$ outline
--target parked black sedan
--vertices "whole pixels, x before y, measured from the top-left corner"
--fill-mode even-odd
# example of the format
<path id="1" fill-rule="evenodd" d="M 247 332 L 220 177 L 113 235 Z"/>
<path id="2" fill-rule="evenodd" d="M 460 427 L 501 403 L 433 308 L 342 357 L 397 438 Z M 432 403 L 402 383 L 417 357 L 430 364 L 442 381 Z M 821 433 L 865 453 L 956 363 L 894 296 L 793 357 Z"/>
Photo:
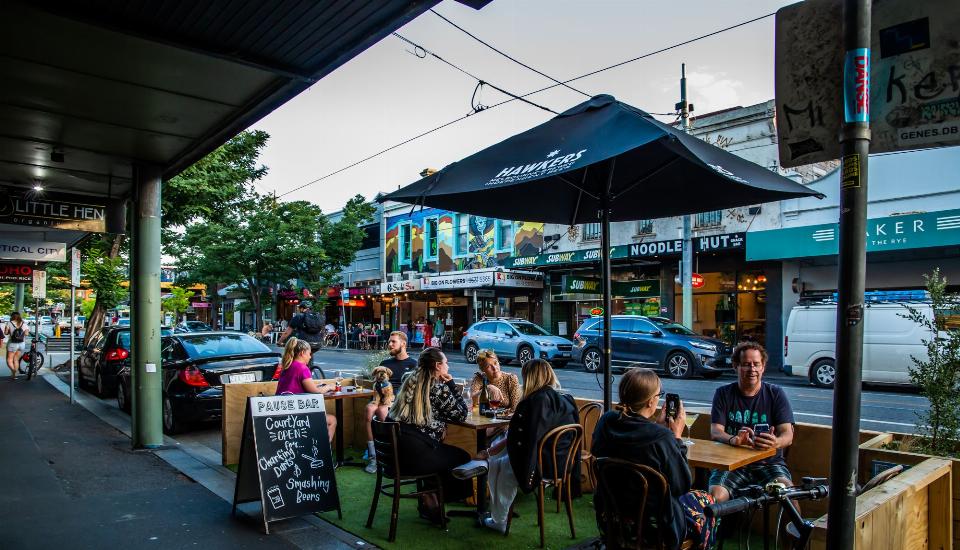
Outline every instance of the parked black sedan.
<path id="1" fill-rule="evenodd" d="M 162 410 L 163 428 L 166 433 L 173 434 L 183 430 L 191 423 L 219 418 L 222 413 L 223 383 L 235 383 L 269 381 L 277 374 L 280 355 L 256 339 L 245 334 L 233 332 L 207 332 L 203 333 L 179 333 L 161 339 L 162 383 Z M 131 380 L 129 365 L 120 372 L 117 400 L 121 409 L 130 411 Z"/>
<path id="2" fill-rule="evenodd" d="M 114 325 L 102 329 L 93 336 L 87 346 L 80 346 L 76 362 L 80 386 L 87 386 L 92 385 L 94 392 L 101 397 L 111 396 L 117 389 L 118 373 L 123 369 L 129 367 L 131 344 L 131 330 L 129 326 L 120 326 Z M 161 336 L 168 336 L 173 332 L 164 326 L 161 330 Z"/>

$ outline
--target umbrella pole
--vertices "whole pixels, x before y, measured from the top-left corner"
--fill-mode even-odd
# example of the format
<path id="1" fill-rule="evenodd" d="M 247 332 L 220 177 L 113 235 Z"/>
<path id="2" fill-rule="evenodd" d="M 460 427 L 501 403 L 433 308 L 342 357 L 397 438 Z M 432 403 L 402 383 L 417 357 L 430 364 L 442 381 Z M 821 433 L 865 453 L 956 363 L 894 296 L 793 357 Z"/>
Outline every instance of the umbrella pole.
<path id="1" fill-rule="evenodd" d="M 610 190 L 615 168 L 615 159 L 611 158 L 609 170 L 605 187 L 601 195 L 601 238 L 600 242 L 601 250 L 601 277 L 603 284 L 603 339 L 602 352 L 603 390 L 603 400 L 604 412 L 612 409 L 612 388 L 611 359 L 612 355 L 611 334 L 611 296 L 612 290 L 610 256 L 610 229 L 609 224 L 610 204 Z"/>

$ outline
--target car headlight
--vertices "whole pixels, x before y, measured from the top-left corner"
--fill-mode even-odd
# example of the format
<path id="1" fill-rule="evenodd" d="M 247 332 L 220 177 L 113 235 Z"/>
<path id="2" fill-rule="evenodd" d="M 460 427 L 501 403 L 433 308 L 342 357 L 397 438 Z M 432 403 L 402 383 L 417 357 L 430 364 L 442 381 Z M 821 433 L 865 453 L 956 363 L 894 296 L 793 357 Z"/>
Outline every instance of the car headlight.
<path id="1" fill-rule="evenodd" d="M 701 349 L 712 351 L 716 352 L 716 346 L 713 344 L 703 342 L 695 341 L 691 341 L 690 344 L 694 347 Z"/>
<path id="2" fill-rule="evenodd" d="M 536 344 L 543 347 L 551 347 L 557 345 L 553 342 L 549 341 L 536 341 Z"/>

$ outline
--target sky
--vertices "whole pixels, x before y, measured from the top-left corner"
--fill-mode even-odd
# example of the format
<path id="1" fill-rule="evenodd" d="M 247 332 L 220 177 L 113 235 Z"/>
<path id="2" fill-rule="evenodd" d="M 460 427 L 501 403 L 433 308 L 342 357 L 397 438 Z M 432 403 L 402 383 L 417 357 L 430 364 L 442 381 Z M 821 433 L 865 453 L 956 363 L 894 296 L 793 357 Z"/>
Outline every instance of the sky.
<path id="1" fill-rule="evenodd" d="M 548 120 L 554 114 L 517 101 L 476 113 L 466 119 L 303 188 L 297 188 L 419 134 L 470 113 L 477 80 L 389 35 L 254 125 L 272 136 L 260 159 L 270 170 L 257 184 L 260 193 L 276 192 L 284 200 L 308 200 L 330 213 L 339 209 L 357 193 L 369 199 L 417 180 L 423 168 L 439 168 Z M 433 9 L 481 39 L 522 62 L 561 81 L 777 11 L 792 1 L 700 0 L 592 0 L 495 0 L 479 11 L 450 0 L 444 0 Z M 605 93 L 651 113 L 671 113 L 678 99 L 681 64 L 686 63 L 688 97 L 698 115 L 730 107 L 751 105 L 774 98 L 774 16 L 570 83 L 589 95 Z M 554 82 L 497 54 L 428 11 L 396 32 L 482 80 L 519 96 Z M 578 92 L 559 87 L 526 98 L 560 113 L 588 98 Z M 476 101 L 488 106 L 509 98 L 500 92 L 485 86 Z M 673 116 L 659 116 L 660 120 L 673 121 Z"/>

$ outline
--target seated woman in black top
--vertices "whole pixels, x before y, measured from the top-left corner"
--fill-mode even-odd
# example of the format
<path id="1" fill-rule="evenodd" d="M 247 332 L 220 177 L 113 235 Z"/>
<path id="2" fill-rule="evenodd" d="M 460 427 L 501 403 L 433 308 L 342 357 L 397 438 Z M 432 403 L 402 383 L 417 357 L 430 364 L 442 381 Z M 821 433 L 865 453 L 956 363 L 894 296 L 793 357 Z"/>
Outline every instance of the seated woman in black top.
<path id="1" fill-rule="evenodd" d="M 447 357 L 436 348 L 427 348 L 420 354 L 417 370 L 411 372 L 403 384 L 389 412 L 388 419 L 400 422 L 401 438 L 398 455 L 401 472 L 406 475 L 441 474 L 445 502 L 453 502 L 464 499 L 472 494 L 472 484 L 452 477 L 450 472 L 456 466 L 469 460 L 469 454 L 460 448 L 442 443 L 448 421 L 463 421 L 467 417 L 468 405 L 461 396 L 448 371 Z M 434 495 L 427 495 L 421 502 L 421 515 L 436 522 L 440 520 L 438 503 Z"/>
<path id="2" fill-rule="evenodd" d="M 468 478 L 489 470 L 487 481 L 491 495 L 490 506 L 491 517 L 485 519 L 485 526 L 505 533 L 507 516 L 518 488 L 529 494 L 536 487 L 542 477 L 538 469 L 537 448 L 540 441 L 545 434 L 556 427 L 579 422 L 579 415 L 573 397 L 558 393 L 559 383 L 549 362 L 542 359 L 533 359 L 524 364 L 521 372 L 523 379 L 523 395 L 510 422 L 506 438 L 499 439 L 489 450 L 482 450 L 478 453 L 480 460 L 472 461 L 454 470 L 453 475 L 459 478 Z M 557 447 L 561 462 L 565 461 L 570 441 L 561 441 Z M 579 494 L 579 454 L 572 488 L 575 494 Z M 502 452 L 505 445 L 507 452 Z"/>
<path id="3" fill-rule="evenodd" d="M 696 548 L 704 549 L 712 547 L 714 533 L 714 520 L 706 518 L 703 511 L 705 506 L 714 502 L 708 493 L 701 491 L 691 491 L 692 480 L 686 457 L 686 448 L 679 438 L 685 425 L 685 412 L 681 402 L 676 419 L 665 417 L 665 406 L 654 420 L 659 399 L 663 394 L 660 379 L 654 371 L 642 368 L 633 368 L 624 373 L 619 386 L 620 410 L 607 412 L 598 421 L 593 437 L 592 454 L 598 458 L 605 457 L 619 458 L 648 466 L 661 473 L 666 479 L 669 489 L 669 499 L 664 503 L 648 501 L 647 508 L 659 527 L 659 534 L 669 548 L 679 548 L 682 541 L 687 538 L 693 539 Z M 595 494 L 594 503 L 600 528 L 605 526 L 602 498 Z"/>

